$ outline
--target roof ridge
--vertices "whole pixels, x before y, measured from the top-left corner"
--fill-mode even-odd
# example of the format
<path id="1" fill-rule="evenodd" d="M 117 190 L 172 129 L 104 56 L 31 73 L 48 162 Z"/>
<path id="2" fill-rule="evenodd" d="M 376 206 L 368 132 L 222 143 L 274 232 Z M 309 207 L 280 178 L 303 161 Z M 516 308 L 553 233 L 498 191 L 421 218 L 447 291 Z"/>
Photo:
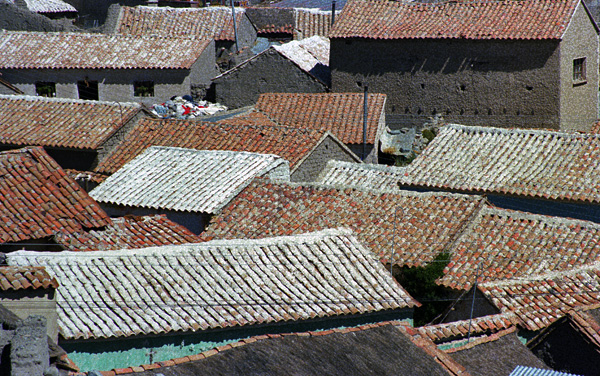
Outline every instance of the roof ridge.
<path id="1" fill-rule="evenodd" d="M 509 209 L 486 205 L 480 213 L 480 217 L 484 215 L 497 215 L 497 216 L 513 218 L 521 220 L 537 220 L 541 222 L 547 223 L 564 225 L 573 224 L 577 224 L 583 227 L 600 229 L 600 223 L 592 222 L 592 221 L 573 218 L 548 215 L 527 212 L 519 210 Z"/>
<path id="2" fill-rule="evenodd" d="M 574 138 L 600 138 L 600 134 L 594 134 L 577 132 L 575 131 L 571 132 L 547 129 L 533 129 L 529 128 L 525 129 L 521 128 L 505 128 L 486 126 L 464 125 L 456 123 L 448 123 L 440 128 L 440 132 L 446 128 L 458 130 L 468 133 L 484 133 L 510 135 L 516 134 L 551 135 L 562 136 Z M 523 0 L 513 0 L 516 1 L 525 1 Z"/>
<path id="3" fill-rule="evenodd" d="M 51 97 L 40 96 L 26 95 L 20 95 L 0 94 L 0 99 L 17 100 L 40 101 L 45 102 L 68 103 L 77 103 L 98 105 L 123 106 L 127 106 L 131 107 L 142 108 L 142 104 L 135 102 L 125 102 L 111 101 L 89 100 L 71 98 Z"/>

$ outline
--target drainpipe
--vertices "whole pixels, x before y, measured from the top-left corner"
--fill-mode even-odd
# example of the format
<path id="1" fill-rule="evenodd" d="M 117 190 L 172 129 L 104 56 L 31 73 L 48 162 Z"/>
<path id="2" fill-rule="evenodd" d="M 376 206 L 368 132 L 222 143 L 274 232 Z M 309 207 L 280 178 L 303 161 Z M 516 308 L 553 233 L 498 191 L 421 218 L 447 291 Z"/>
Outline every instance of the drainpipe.
<path id="1" fill-rule="evenodd" d="M 239 49 L 237 31 L 236 18 L 234 4 L 234 0 L 231 0 L 232 14 L 233 22 L 234 34 L 236 50 L 236 53 L 239 53 Z"/>
<path id="2" fill-rule="evenodd" d="M 333 0 L 332 3 L 332 12 L 331 25 L 332 27 L 335 21 L 335 10 L 336 0 Z"/>
<path id="3" fill-rule="evenodd" d="M 364 87 L 364 91 L 363 112 L 364 113 L 363 120 L 363 143 L 362 160 L 364 161 L 366 158 L 366 141 L 367 129 L 368 107 L 368 87 L 365 83 Z"/>

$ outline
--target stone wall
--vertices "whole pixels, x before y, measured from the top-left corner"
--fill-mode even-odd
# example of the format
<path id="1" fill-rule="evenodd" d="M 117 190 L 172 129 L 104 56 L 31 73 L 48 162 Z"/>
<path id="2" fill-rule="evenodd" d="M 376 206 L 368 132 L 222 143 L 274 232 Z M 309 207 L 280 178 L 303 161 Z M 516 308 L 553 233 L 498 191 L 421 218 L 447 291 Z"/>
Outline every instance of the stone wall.
<path id="1" fill-rule="evenodd" d="M 283 93 L 322 93 L 327 91 L 326 86 L 273 49 L 268 50 L 241 64 L 237 67 L 219 76 L 213 80 L 213 90 L 216 102 L 226 105 L 230 109 L 238 108 L 255 104 L 258 99 L 259 94 L 272 92 Z"/>
<path id="2" fill-rule="evenodd" d="M 0 304 L 11 311 L 16 315 L 22 319 L 26 319 L 31 315 L 35 315 L 44 318 L 44 337 L 46 335 L 55 341 L 58 339 L 58 323 L 57 308 L 54 290 L 35 289 L 37 290 L 24 290 L 4 291 L 0 299 Z"/>
<path id="3" fill-rule="evenodd" d="M 296 168 L 291 175 L 291 181 L 296 182 L 311 182 L 316 181 L 322 171 L 326 167 L 328 160 L 334 160 L 350 162 L 358 162 L 361 160 L 347 148 L 328 135 Z"/>
<path id="4" fill-rule="evenodd" d="M 560 63 L 558 41 L 544 40 L 388 40 L 342 39 L 336 38 L 331 40 L 330 67 L 332 71 L 332 92 L 362 92 L 364 83 L 368 84 L 369 91 L 387 94 L 386 113 L 394 115 L 423 116 L 442 115 L 445 120 L 466 124 L 493 126 L 512 126 L 514 118 L 526 119 L 522 124 L 532 127 L 559 128 L 560 87 L 559 72 Z"/>

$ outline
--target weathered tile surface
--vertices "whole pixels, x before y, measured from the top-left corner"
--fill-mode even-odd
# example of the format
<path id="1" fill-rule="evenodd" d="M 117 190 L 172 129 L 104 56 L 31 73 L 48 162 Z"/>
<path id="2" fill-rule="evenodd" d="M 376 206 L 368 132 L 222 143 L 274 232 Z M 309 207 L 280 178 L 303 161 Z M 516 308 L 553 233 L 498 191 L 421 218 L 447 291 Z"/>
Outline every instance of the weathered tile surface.
<path id="1" fill-rule="evenodd" d="M 219 215 L 214 217 L 201 237 L 206 240 L 240 238 L 255 238 L 288 235 L 340 226 L 351 228 L 363 244 L 374 252 L 384 262 L 388 262 L 393 252 L 393 262 L 401 265 L 418 266 L 432 261 L 438 254 L 447 249 L 470 219 L 484 204 L 483 197 L 443 193 L 421 193 L 397 190 L 392 191 L 274 182 L 263 179 L 255 179 L 226 206 Z"/>
<path id="2" fill-rule="evenodd" d="M 293 32 L 293 40 L 300 40 L 311 37 L 316 35 L 326 37 L 328 36 L 331 25 L 331 10 L 325 11 L 312 8 L 296 8 L 293 10 L 295 22 Z"/>
<path id="3" fill-rule="evenodd" d="M 410 3 L 380 0 L 349 0 L 330 33 L 330 38 L 351 38 L 355 37 L 381 39 L 424 39 L 428 38 L 443 39 L 561 39 L 579 2 L 578 0 L 556 1 L 552 0 L 502 1 L 419 3 Z"/>
<path id="4" fill-rule="evenodd" d="M 347 162 L 341 161 L 330 160 L 320 176 L 318 182 L 326 185 L 347 186 L 357 186 L 366 188 L 395 190 L 399 189 L 398 182 L 405 172 L 405 167 L 394 167 L 390 166 Z"/>
<path id="5" fill-rule="evenodd" d="M 11 151 L 0 152 L 0 223 L 0 243 L 22 241 L 32 239 L 39 239 L 50 236 L 58 232 L 73 232 L 82 230 L 102 227 L 110 224 L 111 220 L 95 201 L 52 160 L 41 147 L 32 147 Z"/>
<path id="6" fill-rule="evenodd" d="M 450 341 L 468 336 L 469 332 L 474 336 L 487 333 L 494 333 L 511 328 L 515 328 L 519 322 L 516 315 L 509 312 L 492 315 L 473 318 L 472 320 L 464 320 L 434 325 L 429 325 L 416 328 L 416 330 L 424 336 L 437 343 Z"/>
<path id="7" fill-rule="evenodd" d="M 9 290 L 34 289 L 56 289 L 59 285 L 56 279 L 52 277 L 48 274 L 43 266 L 0 266 L 0 290 L 6 291 Z"/>
<path id="8" fill-rule="evenodd" d="M 201 150 L 216 150 L 245 151 L 257 153 L 278 155 L 289 161 L 292 169 L 311 151 L 326 134 L 327 131 L 279 126 L 265 115 L 258 112 L 251 112 L 214 123 L 194 121 L 176 120 L 158 120 L 146 119 L 142 120 L 127 135 L 122 143 L 97 166 L 96 171 L 109 174 L 114 172 L 141 153 L 149 146 L 167 146 L 189 148 Z"/>
<path id="9" fill-rule="evenodd" d="M 112 224 L 101 229 L 69 233 L 57 233 L 53 239 L 67 250 L 76 251 L 99 251 L 140 248 L 165 245 L 173 245 L 198 242 L 199 238 L 186 228 L 168 219 L 165 215 L 138 216 L 129 216 L 112 219 Z"/>
<path id="10" fill-rule="evenodd" d="M 125 165 L 90 192 L 90 196 L 99 202 L 126 206 L 192 212 L 216 213 L 255 177 L 261 176 L 285 179 L 289 180 L 289 163 L 276 155 L 242 152 L 199 150 L 169 147 L 153 146 Z"/>
<path id="11" fill-rule="evenodd" d="M 21 69 L 190 69 L 192 65 L 199 57 L 211 41 L 198 39 L 150 36 L 134 36 L 59 32 L 55 33 L 1 31 L 0 36 L 0 68 Z"/>
<path id="12" fill-rule="evenodd" d="M 122 7 L 116 32 L 122 34 L 142 36 L 143 35 L 193 36 L 202 39 L 209 39 L 235 41 L 231 8 L 225 7 L 187 8 L 153 7 L 136 6 L 138 7 Z M 240 29 L 245 10 L 241 8 L 236 8 L 236 26 Z"/>
<path id="13" fill-rule="evenodd" d="M 61 0 L 24 0 L 25 5 L 26 5 L 28 10 L 32 12 L 39 13 L 58 13 L 71 12 L 76 13 L 77 9 L 70 4 Z M 8 2 L 14 4 L 16 0 L 5 0 Z"/>
<path id="14" fill-rule="evenodd" d="M 260 95 L 255 107 L 280 124 L 295 127 L 318 129 L 327 129 L 346 144 L 361 144 L 363 140 L 363 101 L 364 95 L 360 93 L 319 93 L 315 94 L 293 93 L 268 93 Z M 384 112 L 386 98 L 386 94 L 368 94 L 367 143 L 373 144 L 376 139 L 381 117 Z"/>
<path id="15" fill-rule="evenodd" d="M 529 276 L 554 271 L 563 271 L 575 267 L 600 261 L 600 225 L 592 222 L 532 214 L 509 210 L 487 207 L 482 209 L 466 229 L 452 248 L 452 258 L 439 282 L 449 287 L 459 289 L 469 289 L 477 276 L 479 282 L 516 278 L 525 278 Z"/>
<path id="16" fill-rule="evenodd" d="M 59 332 L 66 339 L 105 338 L 202 330 L 330 317 L 346 314 L 361 314 L 412 307 L 418 305 L 348 230 L 330 230 L 298 236 L 253 240 L 235 240 L 106 252 L 69 252 L 51 253 L 18 251 L 8 255 L 9 265 L 44 265 L 50 274 L 61 282 L 57 292 Z"/>
<path id="17" fill-rule="evenodd" d="M 404 177 L 401 181 L 401 185 L 486 193 L 502 194 L 556 200 L 566 200 L 579 202 L 600 203 L 600 170 L 597 165 L 600 158 L 600 135 L 533 130 L 506 129 L 457 125 L 453 124 L 442 127 L 439 133 L 419 157 L 408 166 Z"/>
<path id="18" fill-rule="evenodd" d="M 14 95 L 0 95 L 0 143 L 5 144 L 29 146 L 33 145 L 85 149 L 96 149 L 128 121 L 141 110 L 141 105 L 134 103 L 126 103 L 106 102 Z"/>

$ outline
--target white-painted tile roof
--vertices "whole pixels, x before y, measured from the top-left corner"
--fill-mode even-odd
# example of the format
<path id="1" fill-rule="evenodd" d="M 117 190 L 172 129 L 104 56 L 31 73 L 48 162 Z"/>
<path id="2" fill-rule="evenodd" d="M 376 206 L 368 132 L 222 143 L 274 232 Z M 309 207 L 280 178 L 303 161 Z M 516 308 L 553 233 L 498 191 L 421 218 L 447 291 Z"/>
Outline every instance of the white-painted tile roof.
<path id="1" fill-rule="evenodd" d="M 90 196 L 99 202 L 128 206 L 191 212 L 216 213 L 225 205 L 255 177 L 266 176 L 289 181 L 289 163 L 277 155 L 240 152 L 186 149 L 182 148 L 153 146 L 125 165 L 90 192 Z"/>
<path id="2" fill-rule="evenodd" d="M 25 0 L 28 10 L 38 13 L 52 13 L 73 12 L 77 13 L 77 9 L 71 5 L 61 0 Z M 5 0 L 7 1 L 14 4 L 14 0 Z"/>
<path id="3" fill-rule="evenodd" d="M 256 240 L 229 240 L 192 244 L 103 252 L 43 252 L 21 251 L 8 254 L 9 265 L 45 266 L 49 274 L 61 283 L 57 290 L 59 333 L 66 339 L 104 338 L 201 330 L 332 317 L 347 314 L 362 314 L 411 307 L 419 304 L 394 280 L 373 254 L 359 243 L 348 229 L 336 229 L 300 235 Z"/>
<path id="4" fill-rule="evenodd" d="M 388 189 L 395 190 L 399 189 L 398 182 L 405 171 L 405 167 L 396 167 L 381 165 L 367 164 L 330 160 L 327 165 L 318 178 L 318 182 L 328 185 L 339 186 L 349 186 L 362 187 L 372 189 Z"/>
<path id="5" fill-rule="evenodd" d="M 414 187 L 426 187 L 483 193 L 492 193 L 534 197 L 556 200 L 564 200 L 600 203 L 600 134 L 586 134 L 549 131 L 467 126 L 452 124 L 443 127 L 421 155 L 408 166 L 401 184 Z"/>
<path id="6" fill-rule="evenodd" d="M 184 38 L 149 36 L 116 35 L 81 33 L 53 32 L 28 32 L 0 31 L 0 68 L 23 69 L 140 69 L 190 69 L 211 42 L 207 40 Z"/>
<path id="7" fill-rule="evenodd" d="M 310 72 L 316 65 L 321 64 L 327 66 L 329 65 L 329 48 L 330 44 L 328 38 L 316 35 L 315 36 L 297 41 L 293 41 L 280 45 L 271 47 L 295 63 L 302 69 L 307 72 Z"/>

